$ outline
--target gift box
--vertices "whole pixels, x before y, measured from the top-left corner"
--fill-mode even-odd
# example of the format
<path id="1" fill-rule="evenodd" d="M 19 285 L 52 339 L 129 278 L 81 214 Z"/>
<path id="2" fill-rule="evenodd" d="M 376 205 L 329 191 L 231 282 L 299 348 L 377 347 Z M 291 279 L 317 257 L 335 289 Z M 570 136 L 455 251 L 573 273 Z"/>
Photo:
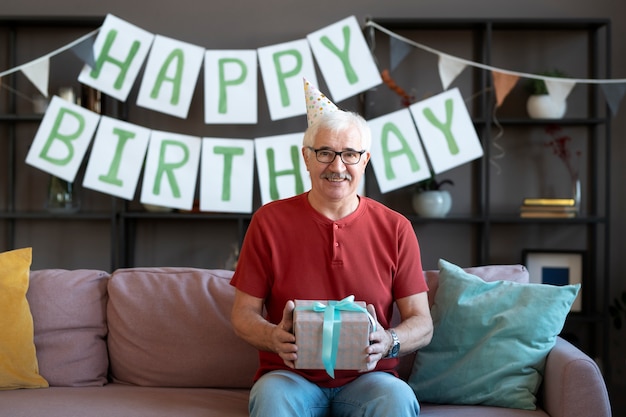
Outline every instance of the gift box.
<path id="1" fill-rule="evenodd" d="M 334 370 L 367 370 L 365 349 L 369 346 L 369 333 L 374 330 L 375 321 L 367 311 L 365 302 L 354 302 L 352 296 L 340 301 L 295 300 L 294 321 L 294 331 L 298 348 L 298 357 L 295 363 L 296 369 L 325 369 L 330 376 L 334 378 Z"/>

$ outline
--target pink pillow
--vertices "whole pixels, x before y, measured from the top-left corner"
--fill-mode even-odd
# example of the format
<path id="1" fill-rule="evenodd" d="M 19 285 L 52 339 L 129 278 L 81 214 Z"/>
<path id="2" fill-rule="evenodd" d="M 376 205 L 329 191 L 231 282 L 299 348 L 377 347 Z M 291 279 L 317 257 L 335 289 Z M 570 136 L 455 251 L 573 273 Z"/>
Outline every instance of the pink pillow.
<path id="1" fill-rule="evenodd" d="M 108 285 L 109 301 L 107 309 L 109 328 L 109 348 L 112 377 L 117 382 L 146 386 L 249 388 L 258 365 L 258 352 L 233 333 L 230 318 L 235 289 L 229 284 L 233 271 L 180 268 L 138 268 L 117 270 L 113 273 Z"/>
<path id="2" fill-rule="evenodd" d="M 107 332 L 106 319 L 106 285 L 108 277 L 107 272 L 92 270 L 73 270 L 49 269 L 30 272 L 30 284 L 27 296 L 34 322 L 34 336 L 40 373 L 52 386 L 101 386 L 107 383 L 108 361 L 106 339 Z"/>
<path id="3" fill-rule="evenodd" d="M 512 265 L 489 265 L 463 268 L 464 271 L 470 274 L 475 275 L 487 282 L 499 281 L 500 280 L 522 283 L 529 283 L 529 273 L 525 266 L 514 264 Z M 424 272 L 429 289 L 428 297 L 430 306 L 432 307 L 437 289 L 439 285 L 439 270 L 430 270 Z"/>

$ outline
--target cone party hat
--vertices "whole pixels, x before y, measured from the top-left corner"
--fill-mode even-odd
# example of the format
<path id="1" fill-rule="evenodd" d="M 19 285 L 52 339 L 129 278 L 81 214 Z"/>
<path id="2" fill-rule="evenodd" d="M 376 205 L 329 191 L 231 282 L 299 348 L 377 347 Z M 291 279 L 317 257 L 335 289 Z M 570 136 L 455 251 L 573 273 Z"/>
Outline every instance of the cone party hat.
<path id="1" fill-rule="evenodd" d="M 318 118 L 324 114 L 332 112 L 339 111 L 339 108 L 305 78 L 303 78 L 306 104 L 308 127 L 314 124 Z"/>

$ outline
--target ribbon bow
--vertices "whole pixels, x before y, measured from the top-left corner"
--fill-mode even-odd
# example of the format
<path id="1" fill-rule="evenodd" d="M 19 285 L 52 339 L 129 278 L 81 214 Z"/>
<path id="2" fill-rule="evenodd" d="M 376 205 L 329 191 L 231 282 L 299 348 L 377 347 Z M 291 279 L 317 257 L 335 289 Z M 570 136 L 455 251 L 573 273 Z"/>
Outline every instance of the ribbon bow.
<path id="1" fill-rule="evenodd" d="M 334 379 L 334 368 L 336 363 L 337 353 L 339 343 L 341 324 L 341 311 L 361 312 L 367 314 L 369 320 L 372 326 L 374 332 L 376 329 L 376 322 L 367 309 L 359 305 L 354 302 L 354 295 L 351 295 L 339 301 L 329 301 L 327 305 L 321 302 L 316 302 L 309 306 L 300 306 L 296 308 L 299 310 L 311 310 L 315 312 L 324 313 L 323 321 L 322 340 L 322 360 L 325 370 Z"/>

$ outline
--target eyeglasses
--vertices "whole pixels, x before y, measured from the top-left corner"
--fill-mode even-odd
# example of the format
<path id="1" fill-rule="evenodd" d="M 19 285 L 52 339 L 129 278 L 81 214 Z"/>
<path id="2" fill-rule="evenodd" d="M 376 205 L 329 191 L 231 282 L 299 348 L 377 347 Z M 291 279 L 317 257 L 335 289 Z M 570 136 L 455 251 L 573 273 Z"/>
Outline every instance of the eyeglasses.
<path id="1" fill-rule="evenodd" d="M 321 148 L 322 149 L 316 149 L 307 145 L 307 148 L 314 152 L 315 152 L 317 161 L 321 163 L 329 164 L 333 162 L 338 155 L 342 162 L 346 165 L 353 165 L 358 163 L 361 159 L 362 154 L 366 152 L 365 150 L 358 151 L 352 150 L 341 151 L 339 152 L 333 150 Z"/>

